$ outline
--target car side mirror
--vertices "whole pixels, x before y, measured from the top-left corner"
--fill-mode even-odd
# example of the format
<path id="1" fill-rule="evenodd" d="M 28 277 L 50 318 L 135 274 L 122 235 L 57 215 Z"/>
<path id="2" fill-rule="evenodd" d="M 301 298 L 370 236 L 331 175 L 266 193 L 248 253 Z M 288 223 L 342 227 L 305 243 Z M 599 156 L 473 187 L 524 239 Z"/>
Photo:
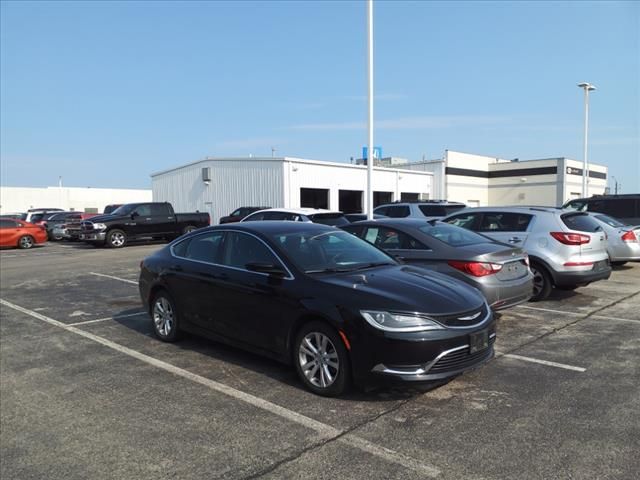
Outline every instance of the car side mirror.
<path id="1" fill-rule="evenodd" d="M 279 265 L 273 264 L 271 263 L 257 262 L 246 263 L 245 268 L 250 271 L 272 275 L 278 277 L 282 277 L 286 276 L 286 271 Z"/>

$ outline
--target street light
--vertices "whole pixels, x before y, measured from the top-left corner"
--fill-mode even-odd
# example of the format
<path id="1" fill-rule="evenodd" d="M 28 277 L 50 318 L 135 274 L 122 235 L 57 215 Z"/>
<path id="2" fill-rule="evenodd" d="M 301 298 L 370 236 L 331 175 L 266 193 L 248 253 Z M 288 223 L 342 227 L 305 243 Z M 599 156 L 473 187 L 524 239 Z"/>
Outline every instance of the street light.
<path id="1" fill-rule="evenodd" d="M 587 82 L 583 82 L 576 85 L 580 88 L 584 89 L 584 103 L 585 107 L 584 130 L 584 140 L 583 173 L 583 177 L 582 194 L 583 198 L 588 197 L 588 132 L 589 92 L 596 90 L 595 86 Z"/>

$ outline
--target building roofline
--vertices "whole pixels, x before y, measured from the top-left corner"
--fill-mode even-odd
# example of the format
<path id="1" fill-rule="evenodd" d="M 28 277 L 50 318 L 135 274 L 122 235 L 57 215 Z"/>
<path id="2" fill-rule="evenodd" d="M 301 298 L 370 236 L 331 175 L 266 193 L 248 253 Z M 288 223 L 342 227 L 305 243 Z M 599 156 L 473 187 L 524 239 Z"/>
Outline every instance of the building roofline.
<path id="1" fill-rule="evenodd" d="M 175 167 L 151 173 L 152 178 L 185 168 L 208 162 L 241 161 L 260 161 L 297 163 L 326 166 L 331 166 L 343 168 L 351 168 L 355 169 L 366 170 L 367 165 L 356 165 L 348 163 L 323 161 L 324 160 L 312 160 L 293 157 L 209 157 Z M 430 176 L 434 175 L 430 172 L 424 172 L 407 169 L 377 166 L 374 166 L 374 170 L 389 171 L 393 171 Z"/>

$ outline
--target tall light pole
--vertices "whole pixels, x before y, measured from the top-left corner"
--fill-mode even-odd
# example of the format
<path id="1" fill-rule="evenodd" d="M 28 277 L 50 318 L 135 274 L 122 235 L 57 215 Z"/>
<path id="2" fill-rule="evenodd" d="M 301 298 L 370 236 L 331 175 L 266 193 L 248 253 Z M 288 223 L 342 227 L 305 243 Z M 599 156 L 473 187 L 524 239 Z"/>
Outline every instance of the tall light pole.
<path id="1" fill-rule="evenodd" d="M 588 196 L 588 129 L 589 107 L 589 92 L 596 90 L 595 86 L 586 82 L 578 83 L 578 87 L 584 89 L 584 132 L 583 177 L 582 194 L 583 198 Z"/>
<path id="2" fill-rule="evenodd" d="M 373 220 L 373 199 L 372 180 L 374 157 L 373 122 L 373 0 L 367 0 L 367 41 L 368 59 L 367 64 L 368 86 L 368 137 L 367 160 L 367 219 Z"/>

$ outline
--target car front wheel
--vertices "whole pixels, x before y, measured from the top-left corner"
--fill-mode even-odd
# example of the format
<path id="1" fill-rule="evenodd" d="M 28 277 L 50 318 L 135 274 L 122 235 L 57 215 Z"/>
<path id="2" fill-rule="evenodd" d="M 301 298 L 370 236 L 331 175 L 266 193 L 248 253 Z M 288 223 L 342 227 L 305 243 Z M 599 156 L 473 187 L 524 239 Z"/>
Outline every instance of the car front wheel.
<path id="1" fill-rule="evenodd" d="M 121 230 L 115 229 L 108 232 L 106 236 L 106 242 L 109 247 L 114 248 L 122 248 L 126 244 L 127 238 L 125 232 Z"/>
<path id="2" fill-rule="evenodd" d="M 340 337 L 332 327 L 322 322 L 315 321 L 307 324 L 301 329 L 296 338 L 294 353 L 294 358 L 296 369 L 300 378 L 307 388 L 316 394 L 329 397 L 341 395 L 349 388 L 350 378 L 348 353 Z"/>

